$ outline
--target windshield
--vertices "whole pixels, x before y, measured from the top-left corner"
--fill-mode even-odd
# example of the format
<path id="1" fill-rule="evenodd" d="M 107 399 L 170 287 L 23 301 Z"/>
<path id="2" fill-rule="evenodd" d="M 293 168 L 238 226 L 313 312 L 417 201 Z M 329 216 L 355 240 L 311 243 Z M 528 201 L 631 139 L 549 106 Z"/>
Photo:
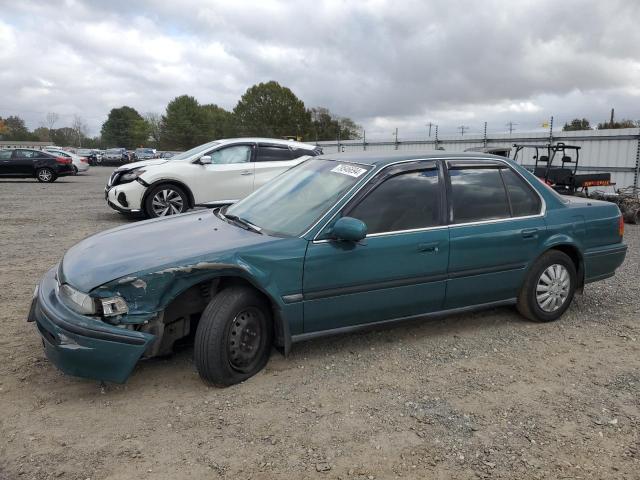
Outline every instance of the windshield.
<path id="1" fill-rule="evenodd" d="M 114 148 L 116 149 L 110 149 L 106 150 L 106 153 L 111 154 L 118 154 L 122 152 L 122 149 L 118 148 Z"/>
<path id="2" fill-rule="evenodd" d="M 174 155 L 169 158 L 170 161 L 181 160 L 188 160 L 197 155 L 206 153 L 208 151 L 213 147 L 214 147 L 221 142 L 214 141 L 193 148 L 187 151 Z"/>
<path id="3" fill-rule="evenodd" d="M 229 207 L 224 213 L 235 216 L 260 228 L 269 234 L 280 236 L 297 236 L 303 233 L 334 205 L 336 201 L 358 182 L 371 167 L 322 159 L 310 159 L 289 170 L 265 185 L 243 200 Z"/>

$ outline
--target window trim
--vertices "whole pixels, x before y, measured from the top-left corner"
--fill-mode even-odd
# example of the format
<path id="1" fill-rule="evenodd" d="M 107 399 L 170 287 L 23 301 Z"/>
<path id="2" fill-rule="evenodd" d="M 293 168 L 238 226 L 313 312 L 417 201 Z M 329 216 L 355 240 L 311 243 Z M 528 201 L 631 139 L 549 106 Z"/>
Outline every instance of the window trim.
<path id="1" fill-rule="evenodd" d="M 451 224 L 448 217 L 445 216 L 446 224 L 439 227 L 430 227 L 421 230 L 432 230 L 444 228 L 461 227 L 469 225 L 490 224 L 530 218 L 543 217 L 546 213 L 546 202 L 544 198 L 528 179 L 510 165 L 507 159 L 489 159 L 485 157 L 434 157 L 428 158 L 405 159 L 385 165 L 376 173 L 374 173 L 378 166 L 355 161 L 350 161 L 350 163 L 361 164 L 373 167 L 370 173 L 371 177 L 358 186 L 357 184 L 341 198 L 335 202 L 334 207 L 351 195 L 348 203 L 378 175 L 382 172 L 389 168 L 407 163 L 424 162 L 428 161 L 437 163 L 445 179 L 448 180 L 448 170 L 445 163 L 449 161 L 461 161 L 492 162 L 501 164 L 510 169 L 531 187 L 541 201 L 541 208 L 538 214 L 526 216 L 480 221 L 461 224 Z M 315 244 L 332 242 L 332 239 L 317 239 L 327 226 L 343 209 L 339 209 L 332 213 L 330 208 L 320 219 L 298 237 L 302 238 L 311 233 L 314 229 L 318 228 L 311 241 Z M 446 181 L 444 190 L 446 198 L 445 209 L 449 209 L 450 197 L 450 182 Z M 401 231 L 392 233 L 396 234 L 404 232 Z"/>
<path id="2" fill-rule="evenodd" d="M 474 159 L 444 159 L 447 183 L 446 186 L 449 212 L 447 220 L 449 228 L 483 224 L 490 224 L 531 218 L 542 217 L 546 214 L 546 203 L 543 197 L 533 185 L 521 173 L 516 170 L 506 161 L 494 159 L 484 159 L 480 158 Z M 510 208 L 510 216 L 505 218 L 479 220 L 470 222 L 458 223 L 453 223 L 453 207 L 451 185 L 449 173 L 449 163 L 456 162 L 463 164 L 468 162 L 470 164 L 477 164 L 479 168 L 490 168 L 493 163 L 497 169 L 508 168 L 517 176 L 525 182 L 539 198 L 540 202 L 539 212 L 535 214 L 519 216 L 513 216 Z M 501 174 L 500 176 L 509 203 L 510 205 L 510 198 Z"/>
<path id="3" fill-rule="evenodd" d="M 387 172 L 382 171 L 368 182 L 371 188 L 364 189 L 362 194 L 358 193 L 339 211 L 345 216 L 349 216 L 352 211 L 370 195 L 374 192 L 387 181 L 400 175 L 423 171 L 436 171 L 438 180 L 439 206 L 438 218 L 437 219 L 438 224 L 426 227 L 398 230 L 391 230 L 369 234 L 364 238 L 369 238 L 401 233 L 417 232 L 430 229 L 446 227 L 446 222 L 443 213 L 442 205 L 447 200 L 443 198 L 443 181 L 442 174 L 437 162 L 431 162 L 427 166 L 426 162 L 407 166 Z"/>
<path id="4" fill-rule="evenodd" d="M 255 163 L 272 162 L 282 162 L 296 160 L 293 158 L 293 151 L 289 145 L 276 144 L 262 143 L 257 143 L 255 150 L 255 156 L 253 160 L 251 160 Z M 271 160 L 265 160 L 263 161 L 259 160 L 260 156 L 260 147 L 275 148 L 285 150 L 287 150 L 289 154 L 289 159 Z"/>

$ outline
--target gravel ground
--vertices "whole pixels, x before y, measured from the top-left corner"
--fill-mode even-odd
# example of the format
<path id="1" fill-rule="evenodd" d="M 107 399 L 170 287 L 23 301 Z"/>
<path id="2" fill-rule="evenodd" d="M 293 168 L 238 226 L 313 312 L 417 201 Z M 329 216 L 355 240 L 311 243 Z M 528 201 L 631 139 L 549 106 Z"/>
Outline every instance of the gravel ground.
<path id="1" fill-rule="evenodd" d="M 130 221 L 107 208 L 101 192 L 111 169 L 95 167 L 89 173 L 47 185 L 28 180 L 0 180 L 0 247 L 2 254 L 0 305 L 5 333 L 0 340 L 0 479 L 137 479 L 214 478 L 252 479 L 515 478 L 640 478 L 640 338 L 639 261 L 640 227 L 627 225 L 626 241 L 630 247 L 626 262 L 612 279 L 589 286 L 560 321 L 550 324 L 527 323 L 511 307 L 415 323 L 385 330 L 315 341 L 295 346 L 289 359 L 274 353 L 266 369 L 248 382 L 223 390 L 206 387 L 197 377 L 189 347 L 166 359 L 141 362 L 126 385 L 101 386 L 96 382 L 66 377 L 47 362 L 34 325 L 24 322 L 33 288 L 40 276 L 60 259 L 66 249 L 89 234 Z"/>

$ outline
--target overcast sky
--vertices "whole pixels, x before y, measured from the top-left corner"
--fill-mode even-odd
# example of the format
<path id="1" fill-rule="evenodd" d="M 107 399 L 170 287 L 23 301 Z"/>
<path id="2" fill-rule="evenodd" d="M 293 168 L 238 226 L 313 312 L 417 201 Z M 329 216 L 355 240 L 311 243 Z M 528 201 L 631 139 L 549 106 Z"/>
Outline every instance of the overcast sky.
<path id="1" fill-rule="evenodd" d="M 110 108 L 129 105 L 141 112 L 163 112 L 167 102 L 179 94 L 192 94 L 202 103 L 214 103 L 231 110 L 248 86 L 273 79 L 292 89 L 309 107 L 325 106 L 337 114 L 351 117 L 366 129 L 368 138 L 391 138 L 391 132 L 398 126 L 401 138 L 423 138 L 429 121 L 439 124 L 441 133 L 454 133 L 458 125 L 470 126 L 470 132 L 480 132 L 486 120 L 491 132 L 504 131 L 509 120 L 521 131 L 534 129 L 552 114 L 557 124 L 582 115 L 596 123 L 607 119 L 612 106 L 618 118 L 640 119 L 640 1 L 503 0 L 363 1 L 190 0 L 32 1 L 0 0 L 0 116 L 20 115 L 32 129 L 40 125 L 48 111 L 61 114 L 56 128 L 70 124 L 74 113 L 82 116 L 96 135 Z"/>

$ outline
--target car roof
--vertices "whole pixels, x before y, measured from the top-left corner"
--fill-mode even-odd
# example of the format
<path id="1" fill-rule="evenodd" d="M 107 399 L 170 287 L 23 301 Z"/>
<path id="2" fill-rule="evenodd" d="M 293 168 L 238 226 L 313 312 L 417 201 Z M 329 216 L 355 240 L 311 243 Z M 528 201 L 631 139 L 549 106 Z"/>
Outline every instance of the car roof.
<path id="1" fill-rule="evenodd" d="M 230 138 L 215 140 L 214 141 L 220 144 L 232 143 L 241 142 L 247 142 L 266 143 L 283 145 L 292 146 L 298 148 L 312 150 L 318 147 L 313 144 L 305 143 L 291 140 L 271 138 L 259 137 L 239 137 L 237 138 Z"/>
<path id="2" fill-rule="evenodd" d="M 367 152 L 331 153 L 322 155 L 315 158 L 336 161 L 341 161 L 357 163 L 375 166 L 383 166 L 402 161 L 418 160 L 453 159 L 478 159 L 507 161 L 511 160 L 501 156 L 476 152 L 447 152 L 440 150 L 425 150 L 423 151 L 400 152 L 394 151 Z"/>

